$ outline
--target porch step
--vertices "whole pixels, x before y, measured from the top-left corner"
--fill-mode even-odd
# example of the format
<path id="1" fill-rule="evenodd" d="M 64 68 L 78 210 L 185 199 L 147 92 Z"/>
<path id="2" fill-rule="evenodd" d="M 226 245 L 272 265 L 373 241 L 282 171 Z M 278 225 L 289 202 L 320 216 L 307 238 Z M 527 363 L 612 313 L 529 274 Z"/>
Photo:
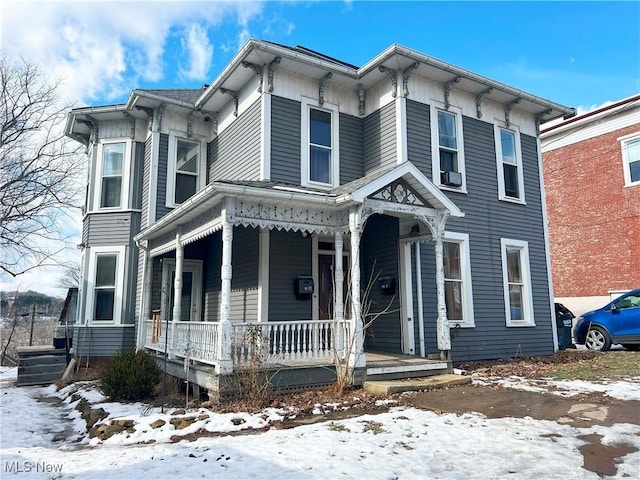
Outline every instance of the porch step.
<path id="1" fill-rule="evenodd" d="M 67 365 L 66 353 L 65 349 L 60 349 L 44 346 L 36 346 L 32 347 L 20 347 L 18 350 L 18 372 L 16 382 L 16 386 L 38 385 L 49 384 L 62 377 Z"/>
<path id="2" fill-rule="evenodd" d="M 430 389 L 469 384 L 472 382 L 471 377 L 453 374 L 444 374 L 421 378 L 390 380 L 368 380 L 363 383 L 363 389 L 371 394 L 380 395 L 385 395 L 410 391 L 420 391 Z"/>

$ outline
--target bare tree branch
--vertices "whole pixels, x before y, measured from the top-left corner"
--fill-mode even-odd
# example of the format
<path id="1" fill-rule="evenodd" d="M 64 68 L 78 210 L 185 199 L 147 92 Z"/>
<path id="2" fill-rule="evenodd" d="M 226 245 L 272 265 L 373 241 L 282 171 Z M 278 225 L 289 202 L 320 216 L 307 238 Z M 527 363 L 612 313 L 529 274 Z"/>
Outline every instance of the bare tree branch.
<path id="1" fill-rule="evenodd" d="M 58 254 L 65 249 L 69 234 L 62 233 L 68 221 L 70 212 L 79 204 L 80 197 L 78 177 L 85 168 L 79 145 L 64 136 L 64 125 L 67 113 L 71 106 L 64 104 L 58 94 L 59 82 L 50 82 L 41 74 L 36 65 L 23 61 L 15 66 L 4 58 L 0 59 L 0 271 L 14 277 L 38 267 L 58 263 Z"/>

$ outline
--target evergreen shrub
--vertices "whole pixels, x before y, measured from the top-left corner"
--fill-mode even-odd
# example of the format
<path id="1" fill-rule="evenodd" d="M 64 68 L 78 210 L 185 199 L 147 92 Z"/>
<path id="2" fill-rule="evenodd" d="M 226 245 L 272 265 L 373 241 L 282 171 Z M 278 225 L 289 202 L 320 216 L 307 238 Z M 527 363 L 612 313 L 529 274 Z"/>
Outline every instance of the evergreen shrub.
<path id="1" fill-rule="evenodd" d="M 137 401 L 151 396 L 154 388 L 161 379 L 161 371 L 157 365 L 154 357 L 142 350 L 136 352 L 132 350 L 126 350 L 115 356 L 101 377 L 100 382 L 103 393 L 113 400 Z"/>

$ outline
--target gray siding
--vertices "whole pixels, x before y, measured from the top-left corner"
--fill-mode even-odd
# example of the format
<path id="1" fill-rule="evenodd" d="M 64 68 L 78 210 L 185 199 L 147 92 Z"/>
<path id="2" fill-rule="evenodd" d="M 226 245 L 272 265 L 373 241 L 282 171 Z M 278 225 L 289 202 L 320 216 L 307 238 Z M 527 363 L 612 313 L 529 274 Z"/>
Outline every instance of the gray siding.
<path id="1" fill-rule="evenodd" d="M 158 220 L 171 211 L 171 208 L 166 207 L 167 178 L 168 174 L 168 146 L 169 136 L 166 134 L 160 134 L 159 147 L 158 170 L 158 177 L 156 187 L 157 192 L 156 203 L 156 220 Z"/>
<path id="2" fill-rule="evenodd" d="M 121 351 L 135 348 L 135 329 L 131 326 L 115 326 L 103 327 L 93 326 L 87 327 L 79 325 L 74 327 L 73 345 L 76 357 L 105 357 L 112 356 Z"/>
<path id="3" fill-rule="evenodd" d="M 365 174 L 376 168 L 395 164 L 397 156 L 396 145 L 395 104 L 396 103 L 392 102 L 367 116 L 364 120 L 364 164 Z"/>
<path id="4" fill-rule="evenodd" d="M 300 233 L 272 230 L 270 241 L 270 260 L 269 321 L 303 320 L 312 318 L 312 299 L 296 300 L 294 293 L 294 280 L 300 275 L 310 276 L 312 272 L 311 256 L 312 246 L 311 237 L 303 237 Z"/>
<path id="5" fill-rule="evenodd" d="M 362 177 L 364 174 L 363 155 L 364 149 L 363 122 L 360 118 L 341 113 L 339 117 L 340 155 L 340 184 L 345 184 Z"/>
<path id="6" fill-rule="evenodd" d="M 361 284 L 363 291 L 375 278 L 390 276 L 395 278 L 399 288 L 398 275 L 398 222 L 397 218 L 381 215 L 374 215 L 367 221 L 362 241 L 362 271 Z M 369 300 L 371 304 L 369 313 L 363 310 L 363 314 L 374 315 L 390 306 L 390 313 L 379 316 L 367 330 L 365 338 L 367 350 L 401 353 L 401 331 L 398 292 L 395 296 L 383 295 L 377 287 L 377 282 L 372 288 Z"/>
<path id="7" fill-rule="evenodd" d="M 452 330 L 452 354 L 454 360 L 471 360 L 552 353 L 553 349 L 550 303 L 548 291 L 540 183 L 535 138 L 521 135 L 523 158 L 526 206 L 498 201 L 496 160 L 493 125 L 471 118 L 463 117 L 465 161 L 468 195 L 445 192 L 466 214 L 463 219 L 450 219 L 446 230 L 468 233 L 470 237 L 470 249 L 474 304 L 475 328 Z M 501 260 L 500 238 L 507 238 L 528 241 L 529 249 L 534 312 L 536 327 L 506 327 Z M 422 244 L 423 295 L 427 351 L 432 353 L 437 350 L 435 323 L 436 314 L 435 263 L 432 244 Z"/>
<path id="8" fill-rule="evenodd" d="M 129 245 L 132 241 L 132 236 L 139 232 L 139 213 L 135 212 L 114 212 L 110 213 L 89 214 L 85 220 L 86 234 L 86 241 L 85 245 L 89 246 L 106 245 Z"/>
<path id="9" fill-rule="evenodd" d="M 204 285 L 204 321 L 219 321 L 219 316 L 221 281 L 220 277 L 222 260 L 222 249 L 221 232 L 216 232 L 207 238 L 207 245 L 208 253 L 204 265 L 203 279 Z"/>
<path id="10" fill-rule="evenodd" d="M 142 193 L 143 171 L 145 160 L 145 144 L 140 142 L 134 142 L 134 159 L 133 159 L 130 194 L 131 202 L 131 209 L 141 210 Z"/>
<path id="11" fill-rule="evenodd" d="M 407 100 L 407 150 L 408 160 L 414 164 L 418 169 L 430 179 L 432 178 L 431 165 L 431 152 L 430 109 L 429 105 L 423 104 L 415 101 Z"/>
<path id="12" fill-rule="evenodd" d="M 301 181 L 301 106 L 300 102 L 279 97 L 272 95 L 271 106 L 271 180 L 281 182 L 299 185 Z"/>
<path id="13" fill-rule="evenodd" d="M 218 135 L 217 142 L 212 143 L 208 151 L 208 163 L 211 169 L 208 174 L 208 178 L 212 181 L 223 179 L 228 180 L 258 180 L 260 176 L 261 107 L 261 101 L 257 100 L 249 109 L 241 114 L 231 125 Z"/>

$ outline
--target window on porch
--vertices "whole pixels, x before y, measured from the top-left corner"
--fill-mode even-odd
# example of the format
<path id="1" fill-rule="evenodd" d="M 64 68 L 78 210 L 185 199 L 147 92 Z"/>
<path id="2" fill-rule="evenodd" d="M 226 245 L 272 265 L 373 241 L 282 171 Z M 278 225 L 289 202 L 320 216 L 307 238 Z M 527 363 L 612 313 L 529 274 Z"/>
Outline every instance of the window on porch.
<path id="1" fill-rule="evenodd" d="M 469 246 L 469 235 L 455 232 L 446 232 L 443 245 L 444 252 L 445 300 L 447 311 L 447 318 L 452 325 L 458 325 L 462 327 L 474 327 L 474 321 Z"/>

